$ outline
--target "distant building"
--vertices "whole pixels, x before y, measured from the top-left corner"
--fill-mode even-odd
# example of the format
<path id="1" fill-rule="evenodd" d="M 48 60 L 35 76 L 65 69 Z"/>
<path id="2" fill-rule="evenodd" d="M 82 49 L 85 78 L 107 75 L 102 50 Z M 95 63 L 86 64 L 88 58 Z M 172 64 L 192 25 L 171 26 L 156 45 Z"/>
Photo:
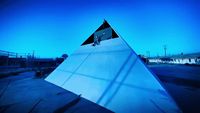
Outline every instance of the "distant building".
<path id="1" fill-rule="evenodd" d="M 153 64 L 152 63 L 154 64 L 161 63 L 162 63 L 162 60 L 159 58 L 149 58 L 149 63 Z"/>
<path id="2" fill-rule="evenodd" d="M 153 57 L 149 58 L 149 63 L 153 64 L 156 63 L 162 63 L 177 64 L 189 64 L 200 65 L 200 53 L 193 53 L 191 54 L 185 54 L 185 55 L 183 54 L 179 55 L 175 55 L 168 57 Z"/>
<path id="3" fill-rule="evenodd" d="M 192 54 L 178 55 L 172 56 L 173 61 L 170 63 L 179 64 L 195 64 L 200 65 L 200 53 L 194 53 L 196 54 Z"/>

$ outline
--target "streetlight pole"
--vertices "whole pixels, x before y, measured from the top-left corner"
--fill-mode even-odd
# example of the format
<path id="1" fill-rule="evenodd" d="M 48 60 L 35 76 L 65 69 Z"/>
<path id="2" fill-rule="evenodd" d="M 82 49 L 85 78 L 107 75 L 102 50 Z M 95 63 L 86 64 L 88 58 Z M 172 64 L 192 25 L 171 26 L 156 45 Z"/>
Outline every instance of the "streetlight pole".
<path id="1" fill-rule="evenodd" d="M 163 46 L 164 50 L 164 54 L 166 58 L 167 45 L 165 45 Z"/>

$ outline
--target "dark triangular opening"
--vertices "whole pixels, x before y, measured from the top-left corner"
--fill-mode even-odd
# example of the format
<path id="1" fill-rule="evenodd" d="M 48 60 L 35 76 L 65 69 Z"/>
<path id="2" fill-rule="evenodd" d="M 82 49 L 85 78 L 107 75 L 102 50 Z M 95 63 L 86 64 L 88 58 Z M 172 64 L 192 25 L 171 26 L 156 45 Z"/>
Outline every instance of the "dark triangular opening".
<path id="1" fill-rule="evenodd" d="M 116 32 L 112 29 L 112 38 L 115 38 L 119 37 Z"/>
<path id="2" fill-rule="evenodd" d="M 112 38 L 116 38 L 119 37 L 117 34 L 108 23 L 105 19 L 103 23 L 90 37 L 83 43 L 81 44 L 84 45 L 89 44 L 94 42 L 94 33 L 105 29 L 110 27 L 112 30 Z"/>
<path id="3" fill-rule="evenodd" d="M 102 30 L 106 28 L 111 27 L 105 19 L 103 23 L 95 32 Z"/>
<path id="4" fill-rule="evenodd" d="M 81 44 L 84 45 L 89 44 L 94 42 L 94 34 L 93 34 L 83 43 Z"/>

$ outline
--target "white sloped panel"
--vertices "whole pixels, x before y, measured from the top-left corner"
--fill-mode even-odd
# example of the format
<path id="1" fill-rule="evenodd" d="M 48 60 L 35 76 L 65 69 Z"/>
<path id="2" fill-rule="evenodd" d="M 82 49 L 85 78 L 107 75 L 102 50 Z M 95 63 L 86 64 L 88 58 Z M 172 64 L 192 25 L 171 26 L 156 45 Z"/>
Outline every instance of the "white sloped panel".
<path id="1" fill-rule="evenodd" d="M 102 41 L 100 45 L 96 46 L 95 47 L 94 53 L 95 52 L 103 52 L 101 51 L 108 52 L 117 51 L 130 50 L 130 48 L 121 40 L 123 39 L 117 38 L 113 39 L 107 40 Z"/>
<path id="2" fill-rule="evenodd" d="M 101 53 L 97 54 L 95 53 L 91 54 L 88 58 L 77 71 L 77 73 L 85 74 L 88 75 L 100 78 L 111 80 L 114 78 L 120 69 L 124 64 L 130 54 L 130 51 L 121 51 L 123 52 L 109 53 Z"/>
<path id="3" fill-rule="evenodd" d="M 128 84 L 136 86 L 142 86 L 144 88 L 157 90 L 159 89 L 163 90 L 162 86 L 160 84 L 157 79 L 153 76 L 151 72 L 148 71 L 148 70 L 140 60 L 137 60 L 130 71 L 129 74 L 124 82 L 126 84 Z"/>
<path id="4" fill-rule="evenodd" d="M 180 113 L 180 110 L 179 109 L 173 101 L 173 100 L 167 97 L 160 97 L 162 96 L 158 93 L 155 94 L 158 94 L 153 97 L 149 97 L 151 102 L 155 104 L 155 106 L 159 107 L 159 109 L 165 111 L 165 112 L 174 113 Z"/>
<path id="5" fill-rule="evenodd" d="M 133 54 L 129 54 L 131 55 L 128 57 L 126 62 L 123 63 L 125 63 L 124 65 L 120 67 L 120 71 L 119 69 L 118 72 L 109 84 L 109 87 L 108 85 L 106 92 L 105 90 L 104 95 L 102 95 L 98 102 L 98 104 L 103 105 L 101 106 L 106 106 L 107 102 L 111 99 L 116 92 L 119 87 L 120 87 L 121 83 L 126 77 L 128 73 L 128 71 L 129 71 L 136 60 L 137 58 L 137 56 Z"/>
<path id="6" fill-rule="evenodd" d="M 53 71 L 51 74 L 51 76 L 48 76 L 46 79 L 46 80 L 51 82 L 52 83 L 56 85 L 61 86 L 64 84 L 65 80 L 67 80 L 70 76 L 72 73 L 67 72 L 63 71 L 61 71 L 57 69 L 58 70 Z"/>
<path id="7" fill-rule="evenodd" d="M 81 67 L 82 61 L 83 63 L 85 59 L 86 60 L 88 56 L 88 54 L 83 54 L 85 55 L 73 55 L 71 56 L 62 63 L 61 66 L 60 65 L 57 69 L 65 71 L 74 72 L 80 65 Z M 71 63 L 72 62 L 74 63 Z"/>
<path id="8" fill-rule="evenodd" d="M 87 54 L 92 52 L 95 48 L 96 47 L 92 46 L 92 44 L 86 44 L 88 45 L 81 46 L 71 55 L 82 54 Z"/>
<path id="9" fill-rule="evenodd" d="M 106 106 L 106 108 L 107 108 L 114 111 L 118 113 L 134 113 L 132 112 L 139 113 L 163 113 L 160 110 L 155 107 L 149 99 L 149 97 L 156 96 L 153 93 L 144 91 L 141 90 L 136 88 L 137 89 L 127 86 L 121 85 L 119 89 L 115 95 L 110 100 Z"/>
<path id="10" fill-rule="evenodd" d="M 159 82 L 145 66 L 138 57 L 126 43 L 120 38 L 112 39 L 101 41 L 100 45 L 94 46 L 91 44 L 89 44 L 82 46 L 73 54 L 66 60 L 52 73 L 49 76 L 46 80 L 64 88 L 74 93 L 78 94 L 82 94 L 82 97 L 86 98 L 115 112 L 120 113 L 134 113 L 132 112 L 141 113 L 160 113 L 171 112 L 169 113 L 179 112 L 178 108 L 175 103 L 171 99 Z"/>
<path id="11" fill-rule="evenodd" d="M 101 41 L 101 44 L 95 47 L 100 47 L 104 46 L 108 47 L 106 46 L 115 46 L 120 45 L 124 42 L 121 41 L 123 40 L 119 38 L 116 38 L 112 39 Z"/>
<path id="12" fill-rule="evenodd" d="M 123 69 L 120 73 L 120 74 L 117 78 L 115 82 L 120 82 L 124 80 L 122 79 L 124 79 L 128 76 L 127 73 L 128 75 L 130 71 L 135 64 L 138 58 L 138 56 L 134 54 L 133 55 L 131 51 L 131 56 L 129 58 L 127 62 L 124 66 Z"/>
<path id="13" fill-rule="evenodd" d="M 90 77 L 86 75 L 84 75 L 74 74 L 62 87 L 72 92 L 77 94 L 77 95 L 81 94 L 84 98 L 89 99 L 91 101 L 96 102 L 108 85 L 109 81 L 104 80 Z"/>

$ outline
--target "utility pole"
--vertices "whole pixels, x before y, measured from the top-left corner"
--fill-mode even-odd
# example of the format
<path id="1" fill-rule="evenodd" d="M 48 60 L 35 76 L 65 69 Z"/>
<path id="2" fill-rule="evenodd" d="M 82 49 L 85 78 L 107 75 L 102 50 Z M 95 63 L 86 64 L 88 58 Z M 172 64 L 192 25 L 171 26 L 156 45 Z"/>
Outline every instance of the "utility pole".
<path id="1" fill-rule="evenodd" d="M 35 55 L 35 51 L 33 50 L 32 56 L 33 60 L 35 56 L 33 55 Z"/>
<path id="2" fill-rule="evenodd" d="M 163 45 L 164 50 L 164 54 L 166 58 L 167 45 Z"/>

